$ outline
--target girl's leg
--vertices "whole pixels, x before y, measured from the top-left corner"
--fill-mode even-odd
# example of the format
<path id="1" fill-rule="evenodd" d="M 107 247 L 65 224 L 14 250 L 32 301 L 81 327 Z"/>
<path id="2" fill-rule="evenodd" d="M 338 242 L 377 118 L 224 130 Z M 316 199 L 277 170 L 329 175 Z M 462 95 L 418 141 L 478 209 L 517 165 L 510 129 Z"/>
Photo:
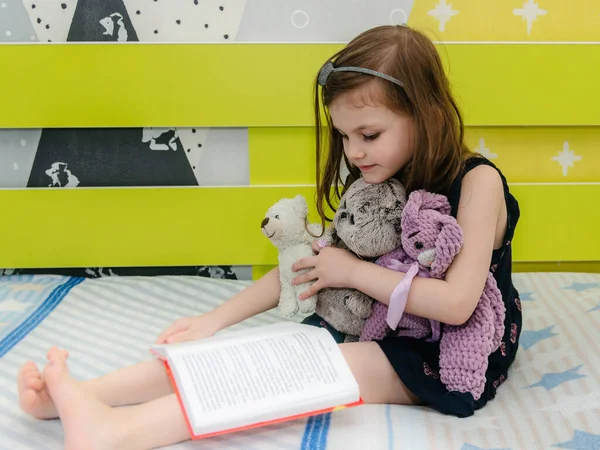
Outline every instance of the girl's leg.
<path id="1" fill-rule="evenodd" d="M 359 385 L 361 396 L 365 403 L 379 403 L 409 405 L 423 404 L 421 400 L 405 387 L 379 346 L 374 342 L 355 342 L 339 344 L 341 351 Z"/>
<path id="2" fill-rule="evenodd" d="M 82 386 L 104 403 L 110 406 L 121 406 L 142 403 L 173 393 L 173 389 L 162 361 L 154 358 L 116 371 L 100 377 L 82 382 Z"/>
<path id="3" fill-rule="evenodd" d="M 111 408 L 101 401 L 81 384 L 70 376 L 66 362 L 67 352 L 52 348 L 48 356 L 49 362 L 44 371 L 44 375 L 50 395 L 54 401 L 64 428 L 65 436 L 64 448 L 68 450 L 83 449 L 147 449 L 169 445 L 189 439 L 189 433 L 175 393 L 142 404 L 125 408 Z"/>
<path id="4" fill-rule="evenodd" d="M 153 399 L 167 395 L 173 392 L 171 385 L 163 365 L 161 361 L 154 359 L 121 369 L 95 379 L 82 381 L 81 386 L 102 402 L 110 406 L 120 406 L 147 402 Z M 58 413 L 48 393 L 45 381 L 34 362 L 28 362 L 21 367 L 18 377 L 18 385 L 21 408 L 28 414 L 41 419 L 49 419 L 58 417 Z"/>
<path id="5" fill-rule="evenodd" d="M 67 353 L 54 348 L 48 354 L 50 363 L 45 367 L 44 376 L 51 396 L 55 403 L 65 430 L 65 450 L 85 448 L 96 449 L 117 449 L 121 448 L 134 449 L 146 449 L 169 445 L 189 439 L 189 433 L 177 399 L 174 393 L 143 404 L 125 408 L 112 408 L 103 403 L 70 376 L 66 363 Z M 366 403 L 419 404 L 420 400 L 407 390 L 395 373 L 379 347 L 373 341 L 340 345 L 343 354 L 359 384 L 361 395 Z"/>

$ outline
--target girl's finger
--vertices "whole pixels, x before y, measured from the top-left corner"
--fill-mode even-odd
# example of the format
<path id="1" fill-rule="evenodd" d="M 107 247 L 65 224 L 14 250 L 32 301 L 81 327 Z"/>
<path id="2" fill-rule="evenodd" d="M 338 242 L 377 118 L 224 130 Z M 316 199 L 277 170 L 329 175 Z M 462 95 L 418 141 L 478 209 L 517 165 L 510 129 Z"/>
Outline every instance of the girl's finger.
<path id="1" fill-rule="evenodd" d="M 318 281 L 317 281 L 310 287 L 301 294 L 300 294 L 299 298 L 300 300 L 304 300 L 318 293 L 324 286 Z"/>
<path id="2" fill-rule="evenodd" d="M 185 341 L 188 333 L 187 331 L 181 331 L 183 332 L 178 332 L 167 338 L 166 343 L 168 344 L 172 344 L 180 342 Z"/>
<path id="3" fill-rule="evenodd" d="M 314 280 L 318 279 L 318 277 L 315 270 L 312 270 L 304 274 L 298 276 L 292 279 L 292 285 L 296 285 L 308 282 Z"/>
<path id="4" fill-rule="evenodd" d="M 167 337 L 176 333 L 184 330 L 188 328 L 189 324 L 185 321 L 181 319 L 176 321 L 160 334 L 155 343 L 160 345 L 166 343 Z"/>
<path id="5" fill-rule="evenodd" d="M 315 267 L 317 259 L 316 255 L 315 257 L 310 257 L 302 258 L 292 265 L 292 272 L 296 272 L 303 269 Z"/>

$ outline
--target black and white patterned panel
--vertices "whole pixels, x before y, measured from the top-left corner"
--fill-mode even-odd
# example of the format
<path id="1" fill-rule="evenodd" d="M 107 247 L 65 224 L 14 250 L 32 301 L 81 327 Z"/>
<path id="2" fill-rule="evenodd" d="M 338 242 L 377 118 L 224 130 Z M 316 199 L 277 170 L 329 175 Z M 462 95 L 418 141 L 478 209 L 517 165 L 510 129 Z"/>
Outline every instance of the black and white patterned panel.
<path id="1" fill-rule="evenodd" d="M 249 185 L 247 129 L 149 128 L 115 128 L 16 130 L 0 130 L 0 188 L 39 187 L 66 188 L 120 186 L 152 186 Z M 217 29 L 237 29 L 240 15 L 228 14 L 216 4 L 212 13 L 217 19 L 210 21 L 205 13 L 203 17 L 181 10 L 178 3 L 143 1 L 126 3 L 120 0 L 30 1 L 0 0 L 0 41 L 36 42 L 126 42 L 161 39 L 171 41 L 187 36 L 197 41 L 207 38 L 197 33 L 199 23 L 214 36 Z M 250 267 L 212 266 L 187 267 L 91 268 L 57 269 L 3 269 L 3 273 L 56 273 L 86 277 L 172 274 L 206 276 L 217 278 L 251 278 Z M 229 30 L 229 35 L 220 40 L 230 39 L 235 33 Z M 119 107 L 119 98 L 114 98 L 115 109 Z M 175 19 L 169 23 L 170 15 L 182 16 Z M 189 1 L 193 7 L 200 6 L 198 2 Z M 201 10 L 207 13 L 207 6 L 203 3 Z"/>

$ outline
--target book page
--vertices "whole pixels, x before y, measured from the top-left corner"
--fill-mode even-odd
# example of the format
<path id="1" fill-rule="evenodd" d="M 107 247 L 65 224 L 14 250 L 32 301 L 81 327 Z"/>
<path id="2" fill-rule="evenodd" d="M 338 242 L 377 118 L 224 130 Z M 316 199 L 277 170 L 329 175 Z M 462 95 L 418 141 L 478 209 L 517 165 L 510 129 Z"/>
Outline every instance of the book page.
<path id="1" fill-rule="evenodd" d="M 251 333 L 246 337 L 242 334 L 234 338 L 217 341 L 212 345 L 185 348 L 170 355 L 170 362 L 193 427 L 199 431 L 210 432 L 260 421 L 279 418 L 283 414 L 300 413 L 358 400 L 358 387 L 336 343 L 326 330 L 307 326 L 294 325 L 285 328 L 275 327 L 272 334 Z"/>

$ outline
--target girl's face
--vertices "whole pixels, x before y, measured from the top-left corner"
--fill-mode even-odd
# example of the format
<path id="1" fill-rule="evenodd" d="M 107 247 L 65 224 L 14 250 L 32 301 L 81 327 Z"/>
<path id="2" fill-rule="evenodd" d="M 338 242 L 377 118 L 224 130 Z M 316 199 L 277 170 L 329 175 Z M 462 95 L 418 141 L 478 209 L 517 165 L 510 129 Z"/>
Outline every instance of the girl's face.
<path id="1" fill-rule="evenodd" d="M 412 142 L 413 122 L 409 116 L 399 114 L 380 104 L 375 104 L 366 102 L 372 92 L 372 88 L 366 85 L 356 90 L 342 95 L 334 100 L 329 107 L 329 112 L 334 126 L 342 136 L 343 140 L 344 151 L 350 163 L 360 169 L 365 182 L 372 184 L 380 183 L 392 177 L 409 162 L 413 154 Z"/>

